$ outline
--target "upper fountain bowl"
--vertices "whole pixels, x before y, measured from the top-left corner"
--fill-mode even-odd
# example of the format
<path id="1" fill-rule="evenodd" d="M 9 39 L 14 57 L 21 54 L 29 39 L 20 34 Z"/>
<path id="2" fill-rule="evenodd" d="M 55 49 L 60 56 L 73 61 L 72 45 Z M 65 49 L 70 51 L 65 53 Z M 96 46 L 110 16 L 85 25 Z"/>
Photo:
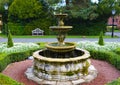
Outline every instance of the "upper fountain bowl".
<path id="1" fill-rule="evenodd" d="M 67 32 L 72 29 L 72 26 L 50 26 L 50 29 L 56 32 Z"/>
<path id="2" fill-rule="evenodd" d="M 69 42 L 64 42 L 64 44 L 60 46 L 58 43 L 59 42 L 51 42 L 53 43 L 48 43 L 46 46 L 48 50 L 50 50 L 54 52 L 67 52 L 71 51 L 75 49 L 75 43 Z"/>
<path id="3" fill-rule="evenodd" d="M 59 18 L 59 17 L 63 18 L 67 16 L 69 14 L 65 14 L 59 13 L 61 14 L 55 14 L 55 16 Z"/>

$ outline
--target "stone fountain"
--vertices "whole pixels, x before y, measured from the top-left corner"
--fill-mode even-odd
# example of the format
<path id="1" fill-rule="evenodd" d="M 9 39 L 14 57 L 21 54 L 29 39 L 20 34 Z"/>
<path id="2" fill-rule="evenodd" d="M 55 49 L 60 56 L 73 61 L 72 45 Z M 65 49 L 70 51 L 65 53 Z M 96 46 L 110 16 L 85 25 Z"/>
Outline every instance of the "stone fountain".
<path id="1" fill-rule="evenodd" d="M 68 15 L 66 14 L 55 14 L 55 15 L 58 19 L 58 26 L 50 26 L 50 29 L 58 34 L 57 38 L 58 42 L 54 42 L 46 44 L 46 48 L 35 52 L 33 54 L 34 59 L 34 63 L 32 67 L 28 68 L 26 72 L 25 73 L 28 79 L 30 79 L 38 83 L 38 84 L 47 85 L 75 85 L 80 84 L 85 82 L 89 82 L 94 79 L 97 75 L 97 71 L 91 63 L 90 59 L 90 55 L 88 51 L 78 48 L 77 49 L 75 43 L 71 42 L 64 42 L 66 35 L 67 32 L 72 29 L 72 26 L 64 26 L 64 24 L 63 19 Z"/>

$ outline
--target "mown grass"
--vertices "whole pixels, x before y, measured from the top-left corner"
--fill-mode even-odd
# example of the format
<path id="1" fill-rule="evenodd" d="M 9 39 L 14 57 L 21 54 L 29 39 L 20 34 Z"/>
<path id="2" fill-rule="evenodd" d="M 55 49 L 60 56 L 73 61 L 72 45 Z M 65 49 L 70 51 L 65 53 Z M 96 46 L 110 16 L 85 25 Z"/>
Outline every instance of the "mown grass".
<path id="1" fill-rule="evenodd" d="M 22 35 L 18 36 L 12 35 L 13 38 L 56 38 L 56 35 L 48 35 L 38 36 L 26 35 Z M 67 35 L 66 38 L 99 38 L 99 36 L 88 36 L 74 35 Z M 106 36 L 103 36 L 103 38 L 110 38 L 112 37 L 108 35 L 104 35 Z M 1 33 L 0 37 L 6 38 L 7 36 L 6 35 L 2 35 Z M 119 38 L 116 36 L 114 36 L 114 38 Z"/>

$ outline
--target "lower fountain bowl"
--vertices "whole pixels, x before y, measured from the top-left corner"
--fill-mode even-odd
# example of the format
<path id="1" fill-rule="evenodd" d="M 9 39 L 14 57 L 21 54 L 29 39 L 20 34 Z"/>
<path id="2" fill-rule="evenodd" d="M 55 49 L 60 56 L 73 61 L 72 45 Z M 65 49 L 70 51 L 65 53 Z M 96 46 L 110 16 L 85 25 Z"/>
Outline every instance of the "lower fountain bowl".
<path id="1" fill-rule="evenodd" d="M 82 52 L 82 55 L 80 55 L 75 57 L 69 58 L 71 57 L 67 58 L 55 58 L 47 57 L 39 54 L 45 50 L 41 50 L 34 52 L 33 56 L 34 58 L 34 65 L 30 68 L 28 68 L 25 74 L 26 74 L 28 78 L 38 83 L 38 84 L 57 85 L 74 85 L 86 82 L 89 82 L 94 79 L 97 75 L 97 71 L 91 63 L 90 58 L 89 60 L 90 55 L 88 51 L 82 49 L 76 48 L 75 50 Z"/>

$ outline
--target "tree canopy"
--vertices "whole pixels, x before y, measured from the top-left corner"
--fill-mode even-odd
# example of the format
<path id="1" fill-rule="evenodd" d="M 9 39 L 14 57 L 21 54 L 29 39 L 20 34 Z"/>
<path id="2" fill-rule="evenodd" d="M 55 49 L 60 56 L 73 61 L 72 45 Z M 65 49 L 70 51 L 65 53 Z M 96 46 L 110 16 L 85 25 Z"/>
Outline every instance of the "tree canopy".
<path id="1" fill-rule="evenodd" d="M 18 18 L 22 20 L 28 20 L 26 19 L 36 18 L 40 17 L 40 14 L 42 14 L 42 9 L 41 2 L 40 4 L 38 0 L 23 0 L 25 1 L 19 0 L 14 0 L 10 7 L 9 8 L 9 16 L 17 17 Z"/>

